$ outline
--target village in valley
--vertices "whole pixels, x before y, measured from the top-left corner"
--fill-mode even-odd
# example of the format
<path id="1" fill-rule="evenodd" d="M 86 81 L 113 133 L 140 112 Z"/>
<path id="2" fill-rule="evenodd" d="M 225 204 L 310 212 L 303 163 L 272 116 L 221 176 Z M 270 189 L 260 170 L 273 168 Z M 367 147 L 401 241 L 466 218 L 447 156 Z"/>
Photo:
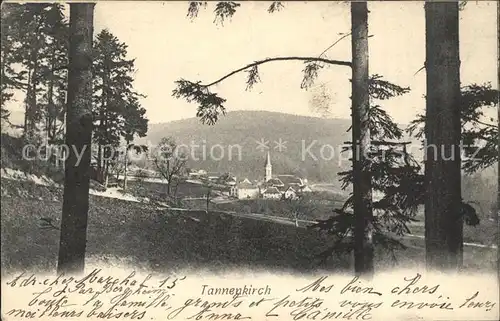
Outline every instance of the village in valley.
<path id="1" fill-rule="evenodd" d="M 262 179 L 254 180 L 253 181 L 247 178 L 239 178 L 229 174 L 214 173 L 203 170 L 191 170 L 188 174 L 190 182 L 209 183 L 214 184 L 220 190 L 222 195 L 239 199 L 295 199 L 304 193 L 308 193 L 312 192 L 310 187 L 306 178 L 302 178 L 291 174 L 281 174 L 273 175 L 272 164 L 269 151 L 262 169 L 263 176 Z"/>

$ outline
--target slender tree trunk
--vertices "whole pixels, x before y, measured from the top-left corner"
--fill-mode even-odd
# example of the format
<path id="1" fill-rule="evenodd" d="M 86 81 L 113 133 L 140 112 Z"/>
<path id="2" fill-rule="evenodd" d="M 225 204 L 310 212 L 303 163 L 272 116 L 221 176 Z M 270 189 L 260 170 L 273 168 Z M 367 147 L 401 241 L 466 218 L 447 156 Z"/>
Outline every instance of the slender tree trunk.
<path id="1" fill-rule="evenodd" d="M 38 58 L 38 50 L 39 49 L 35 48 L 32 60 L 34 65 L 33 70 L 31 75 L 32 79 L 30 80 L 31 84 L 31 94 L 29 97 L 29 105 L 30 105 L 29 109 L 30 111 L 28 117 L 28 127 L 29 137 L 33 138 L 36 130 L 37 112 L 38 112 L 37 107 L 37 85 L 38 81 L 37 81 L 39 65 Z"/>
<path id="2" fill-rule="evenodd" d="M 97 159 L 99 176 L 102 177 L 103 163 L 103 146 L 102 142 L 104 141 L 104 121 L 105 115 L 104 111 L 106 107 L 105 90 L 103 85 L 101 108 L 99 112 L 99 124 L 98 129 L 99 133 L 98 144 L 98 161 Z M 102 178 L 98 178 L 101 180 L 101 184 L 102 182 Z"/>
<path id="3" fill-rule="evenodd" d="M 46 137 L 47 141 L 52 141 L 55 137 L 51 137 L 52 129 L 56 125 L 56 121 L 55 108 L 53 99 L 54 93 L 54 72 L 52 71 L 50 77 L 48 88 L 47 97 L 46 125 Z M 55 66 L 54 59 L 55 54 L 53 49 L 52 54 L 50 68 L 53 70 Z"/>
<path id="4" fill-rule="evenodd" d="M 107 189 L 108 187 L 109 180 L 108 173 L 108 167 L 107 160 L 105 161 L 104 170 L 104 181 L 103 185 L 104 183 L 104 188 Z"/>
<path id="5" fill-rule="evenodd" d="M 130 142 L 128 140 L 126 143 L 126 148 L 124 158 L 124 180 L 123 187 L 125 191 L 127 188 L 128 170 L 128 156 L 129 146 Z"/>
<path id="6" fill-rule="evenodd" d="M 57 116 L 54 120 L 53 124 L 51 128 L 52 132 L 51 133 L 52 140 L 56 141 L 57 139 L 57 125 L 58 127 L 57 120 Z"/>
<path id="7" fill-rule="evenodd" d="M 103 162 L 103 169 L 104 185 L 106 189 L 108 186 L 108 175 L 109 165 L 108 167 L 109 161 L 109 152 L 110 154 L 109 145 L 110 141 L 108 135 L 108 127 L 107 114 L 105 111 L 104 116 L 104 121 L 103 125 L 105 138 L 106 145 L 103 148 L 103 157 L 104 155 Z"/>
<path id="8" fill-rule="evenodd" d="M 31 67 L 28 71 L 28 82 L 26 91 L 25 106 L 24 122 L 23 129 L 23 133 L 26 138 L 29 136 L 28 130 L 29 123 L 30 105 L 30 101 L 29 97 L 31 96 L 31 77 L 32 71 Z"/>
<path id="9" fill-rule="evenodd" d="M 352 127 L 353 157 L 353 173 L 354 177 L 353 186 L 355 223 L 354 230 L 354 245 L 355 273 L 370 278 L 374 271 L 373 260 L 372 223 L 373 219 L 372 206 L 371 175 L 366 166 L 366 157 L 370 147 L 370 132 L 368 126 L 369 97 L 368 86 L 369 82 L 368 21 L 367 1 L 351 2 L 352 44 Z"/>
<path id="10" fill-rule="evenodd" d="M 92 53 L 94 4 L 88 3 L 70 3 L 70 37 L 68 87 L 68 103 L 66 123 L 66 143 L 69 147 L 69 156 L 66 162 L 65 173 L 63 211 L 62 216 L 58 265 L 58 273 L 83 274 L 86 248 L 86 239 L 89 199 L 90 162 L 91 154 L 92 124 Z M 77 165 L 77 159 L 74 149 L 83 154 L 81 162 Z"/>
<path id="11" fill-rule="evenodd" d="M 172 173 L 173 169 L 170 168 L 170 164 L 171 165 L 169 160 L 167 160 L 166 163 L 168 171 L 167 177 L 167 194 L 170 198 L 171 190 L 171 183 Z"/>
<path id="12" fill-rule="evenodd" d="M 209 209 L 210 200 L 211 192 L 211 188 L 209 188 L 207 192 L 206 203 L 206 212 L 208 215 Z"/>
<path id="13" fill-rule="evenodd" d="M 425 7 L 426 31 L 426 68 L 427 72 L 426 119 L 425 131 L 426 143 L 425 180 L 426 188 L 425 211 L 425 231 L 426 261 L 428 269 L 449 269 L 454 270 L 461 267 L 463 260 L 463 221 L 461 213 L 461 157 L 459 147 L 461 136 L 460 105 L 460 69 L 459 46 L 459 10 L 457 0 L 448 2 L 426 2 Z"/>
<path id="14" fill-rule="evenodd" d="M 66 107 L 66 111 L 63 120 L 63 137 L 66 137 L 67 127 L 67 123 L 66 119 L 68 114 L 67 109 L 68 103 L 68 96 L 66 93 L 66 101 L 65 103 Z M 61 158 L 62 162 L 61 162 L 63 170 L 64 172 L 66 168 L 66 163 L 65 161 L 67 156 L 65 152 L 65 149 L 61 149 Z"/>

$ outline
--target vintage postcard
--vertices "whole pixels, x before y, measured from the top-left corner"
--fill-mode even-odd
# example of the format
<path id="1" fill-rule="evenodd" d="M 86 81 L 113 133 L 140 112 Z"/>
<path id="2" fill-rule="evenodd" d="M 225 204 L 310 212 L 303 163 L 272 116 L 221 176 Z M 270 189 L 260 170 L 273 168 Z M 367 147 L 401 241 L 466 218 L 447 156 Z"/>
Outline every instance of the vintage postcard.
<path id="1" fill-rule="evenodd" d="M 499 167 L 499 76 L 500 5 L 498 1 L 452 1 L 199 1 L 3 2 L 1 10 L 1 320 L 499 320 Z"/>

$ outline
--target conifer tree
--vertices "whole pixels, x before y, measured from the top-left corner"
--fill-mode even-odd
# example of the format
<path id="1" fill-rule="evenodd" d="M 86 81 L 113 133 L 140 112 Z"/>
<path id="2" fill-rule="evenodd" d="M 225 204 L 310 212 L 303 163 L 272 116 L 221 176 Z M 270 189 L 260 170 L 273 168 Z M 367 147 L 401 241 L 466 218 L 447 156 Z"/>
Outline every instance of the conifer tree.
<path id="1" fill-rule="evenodd" d="M 194 102 L 198 104 L 197 116 L 204 123 L 211 125 L 218 121 L 219 116 L 225 114 L 225 99 L 210 91 L 210 87 L 223 81 L 234 74 L 244 71 L 248 73 L 247 89 L 251 89 L 253 85 L 260 80 L 258 69 L 260 65 L 276 61 L 301 61 L 305 62 L 304 77 L 300 88 L 309 88 L 317 77 L 319 70 L 326 66 L 334 65 L 351 67 L 353 72 L 352 87 L 352 126 L 354 150 L 359 151 L 354 154 L 352 177 L 354 185 L 354 196 L 351 200 L 351 205 L 355 208 L 356 220 L 356 228 L 354 232 L 356 240 L 355 261 L 355 274 L 371 276 L 373 272 L 373 244 L 372 235 L 375 223 L 373 217 L 371 193 L 372 173 L 365 155 L 370 151 L 370 128 L 369 124 L 370 112 L 369 101 L 370 93 L 386 98 L 392 97 L 401 88 L 386 81 L 382 81 L 378 76 L 370 80 L 368 70 L 368 11 L 366 1 L 351 3 L 351 15 L 352 27 L 351 34 L 353 58 L 352 62 L 328 59 L 321 56 L 299 57 L 293 56 L 268 58 L 256 61 L 241 68 L 232 71 L 217 80 L 207 84 L 203 84 L 182 79 L 176 82 L 177 87 L 173 92 L 173 97 L 184 98 L 189 102 Z M 232 17 L 240 5 L 233 2 L 218 2 L 215 7 L 215 21 L 223 24 L 226 19 Z M 188 16 L 192 18 L 196 17 L 203 3 L 199 2 L 191 2 L 188 9 Z M 283 7 L 282 3 L 273 3 L 269 8 L 268 12 L 273 12 Z"/>
<path id="2" fill-rule="evenodd" d="M 139 95 L 133 90 L 134 59 L 127 59 L 127 46 L 107 30 L 102 30 L 96 37 L 94 49 L 94 122 L 95 126 L 94 139 L 97 145 L 97 163 L 99 171 L 106 179 L 109 169 L 109 162 L 118 151 L 122 138 L 126 140 L 128 145 L 135 135 L 144 136 L 147 129 L 147 123 L 145 119 L 145 111 L 141 107 L 138 99 Z"/>
<path id="3" fill-rule="evenodd" d="M 24 71 L 17 72 L 13 69 L 13 65 L 17 62 L 17 53 L 21 31 L 17 19 L 22 9 L 22 5 L 12 3 L 8 3 L 2 5 L 1 16 L 2 30 L 0 34 L 1 38 L 1 98 L 0 115 L 1 119 L 7 121 L 10 114 L 5 105 L 8 101 L 12 99 L 14 90 L 18 90 L 23 88 L 26 77 L 26 72 Z"/>

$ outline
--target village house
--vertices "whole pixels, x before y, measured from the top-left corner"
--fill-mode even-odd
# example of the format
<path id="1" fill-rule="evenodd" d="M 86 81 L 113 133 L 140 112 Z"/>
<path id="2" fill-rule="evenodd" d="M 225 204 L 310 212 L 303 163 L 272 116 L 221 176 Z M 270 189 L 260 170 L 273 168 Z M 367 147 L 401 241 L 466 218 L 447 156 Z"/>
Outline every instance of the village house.
<path id="1" fill-rule="evenodd" d="M 297 197 L 297 193 L 295 189 L 291 186 L 289 186 L 287 190 L 283 193 L 284 198 L 289 199 L 295 199 Z"/>
<path id="2" fill-rule="evenodd" d="M 201 179 L 207 176 L 207 172 L 204 170 L 197 170 L 191 169 L 189 173 L 188 174 L 188 178 L 191 179 Z"/>
<path id="3" fill-rule="evenodd" d="M 222 176 L 222 174 L 215 172 L 208 172 L 206 175 L 208 181 L 213 182 L 217 182 Z"/>
<path id="4" fill-rule="evenodd" d="M 283 194 L 279 191 L 277 187 L 267 187 L 262 193 L 262 198 L 267 199 L 279 199 L 283 197 Z"/>
<path id="5" fill-rule="evenodd" d="M 251 183 L 249 179 L 244 179 L 244 180 L 236 185 L 235 186 L 235 196 L 239 199 L 253 199 L 258 198 L 260 192 L 259 187 L 254 184 Z"/>

